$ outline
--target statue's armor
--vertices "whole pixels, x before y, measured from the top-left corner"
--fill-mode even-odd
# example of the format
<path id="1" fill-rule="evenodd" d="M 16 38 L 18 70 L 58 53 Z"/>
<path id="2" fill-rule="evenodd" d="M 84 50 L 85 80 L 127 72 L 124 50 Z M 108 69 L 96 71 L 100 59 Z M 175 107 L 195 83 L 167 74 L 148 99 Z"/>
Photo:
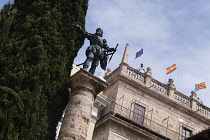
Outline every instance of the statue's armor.
<path id="1" fill-rule="evenodd" d="M 101 47 L 102 49 L 103 45 L 103 40 L 105 40 L 101 37 L 96 35 L 97 34 L 93 34 L 88 38 L 90 41 L 90 45 L 97 45 Z"/>
<path id="2" fill-rule="evenodd" d="M 84 37 L 90 40 L 90 45 L 86 50 L 86 54 L 87 58 L 84 63 L 83 65 L 83 69 L 87 70 L 88 66 L 89 68 L 89 64 L 92 60 L 92 64 L 91 67 L 89 71 L 90 73 L 94 74 L 96 68 L 99 64 L 99 60 L 100 62 L 101 68 L 105 70 L 106 69 L 108 57 L 107 52 L 109 52 L 114 51 L 113 48 L 109 48 L 109 47 L 106 40 L 102 38 L 103 34 L 103 30 L 101 28 L 97 28 L 96 31 L 96 33 L 92 34 L 87 32 L 80 27 L 80 26 L 76 24 L 75 26 L 83 33 Z"/>
<path id="3" fill-rule="evenodd" d="M 90 51 L 94 53 L 94 55 L 100 56 L 102 52 L 102 48 L 106 48 L 108 47 L 107 44 L 103 43 L 106 42 L 102 37 L 95 35 L 97 34 L 93 34 L 88 37 L 88 38 L 90 41 L 90 46 L 87 48 L 86 53 L 87 56 Z"/>

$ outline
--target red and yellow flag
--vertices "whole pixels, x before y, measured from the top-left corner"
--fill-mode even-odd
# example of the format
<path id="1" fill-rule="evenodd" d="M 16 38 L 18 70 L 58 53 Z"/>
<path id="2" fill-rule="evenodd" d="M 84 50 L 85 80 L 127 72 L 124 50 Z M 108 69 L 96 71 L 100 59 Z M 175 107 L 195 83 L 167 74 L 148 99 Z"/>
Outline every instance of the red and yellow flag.
<path id="1" fill-rule="evenodd" d="M 206 85 L 205 82 L 201 82 L 203 83 L 197 84 L 195 86 L 195 91 L 197 91 L 201 89 L 206 89 Z"/>
<path id="2" fill-rule="evenodd" d="M 166 71 L 166 75 L 176 70 L 177 66 L 176 68 L 176 64 L 171 65 L 173 66 L 167 68 Z"/>

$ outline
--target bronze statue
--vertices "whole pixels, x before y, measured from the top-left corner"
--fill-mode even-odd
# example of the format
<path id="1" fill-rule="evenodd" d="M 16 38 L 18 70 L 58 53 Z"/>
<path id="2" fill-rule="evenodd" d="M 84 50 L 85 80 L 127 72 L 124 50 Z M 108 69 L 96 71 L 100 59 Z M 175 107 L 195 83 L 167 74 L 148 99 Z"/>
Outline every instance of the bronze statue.
<path id="1" fill-rule="evenodd" d="M 87 70 L 88 66 L 89 67 L 91 60 L 92 62 L 91 67 L 89 71 L 90 73 L 94 74 L 97 66 L 99 65 L 99 61 L 100 61 L 100 65 L 103 70 L 106 70 L 107 65 L 108 55 L 113 55 L 116 51 L 118 45 L 117 44 L 116 48 L 109 48 L 106 39 L 101 38 L 103 37 L 103 31 L 101 28 L 97 28 L 96 31 L 96 33 L 92 34 L 93 33 L 89 33 L 82 29 L 78 24 L 74 24 L 74 26 L 82 32 L 83 36 L 89 40 L 90 41 L 90 45 L 86 50 L 86 57 L 87 57 L 83 64 L 83 69 Z M 111 52 L 113 53 L 108 53 Z"/>

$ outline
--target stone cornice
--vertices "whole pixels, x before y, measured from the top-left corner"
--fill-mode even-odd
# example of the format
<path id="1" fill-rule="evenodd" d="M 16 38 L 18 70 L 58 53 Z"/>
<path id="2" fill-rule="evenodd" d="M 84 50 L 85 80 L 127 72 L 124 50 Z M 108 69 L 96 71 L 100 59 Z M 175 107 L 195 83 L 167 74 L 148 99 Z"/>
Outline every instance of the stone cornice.
<path id="1" fill-rule="evenodd" d="M 140 134 L 150 138 L 150 139 L 155 140 L 162 140 L 162 138 L 160 138 L 140 128 L 137 128 L 139 127 L 133 125 L 133 124 L 126 122 L 121 119 L 118 119 L 120 118 L 114 116 L 110 114 L 106 116 L 106 117 L 99 121 L 97 121 L 96 126 L 96 128 L 104 123 L 106 123 L 106 124 L 110 122 L 111 123 L 117 123 L 123 126 L 124 127 L 128 128 Z"/>
<path id="2" fill-rule="evenodd" d="M 111 103 L 104 99 L 99 96 L 97 96 L 94 102 L 94 106 L 96 106 L 99 110 L 99 111 L 103 109 L 108 105 L 111 104 Z"/>

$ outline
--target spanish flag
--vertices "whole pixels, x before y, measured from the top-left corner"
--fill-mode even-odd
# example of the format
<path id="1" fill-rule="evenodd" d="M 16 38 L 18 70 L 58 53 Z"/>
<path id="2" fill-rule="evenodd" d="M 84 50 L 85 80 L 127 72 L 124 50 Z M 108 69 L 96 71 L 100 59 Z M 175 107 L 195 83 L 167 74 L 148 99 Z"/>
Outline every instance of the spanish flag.
<path id="1" fill-rule="evenodd" d="M 176 64 L 171 65 L 173 66 L 167 68 L 166 71 L 166 75 L 176 70 L 177 66 L 176 68 Z"/>
<path id="2" fill-rule="evenodd" d="M 203 83 L 197 84 L 195 86 L 195 91 L 197 91 L 201 89 L 206 89 L 206 85 L 205 82 L 201 82 Z"/>

